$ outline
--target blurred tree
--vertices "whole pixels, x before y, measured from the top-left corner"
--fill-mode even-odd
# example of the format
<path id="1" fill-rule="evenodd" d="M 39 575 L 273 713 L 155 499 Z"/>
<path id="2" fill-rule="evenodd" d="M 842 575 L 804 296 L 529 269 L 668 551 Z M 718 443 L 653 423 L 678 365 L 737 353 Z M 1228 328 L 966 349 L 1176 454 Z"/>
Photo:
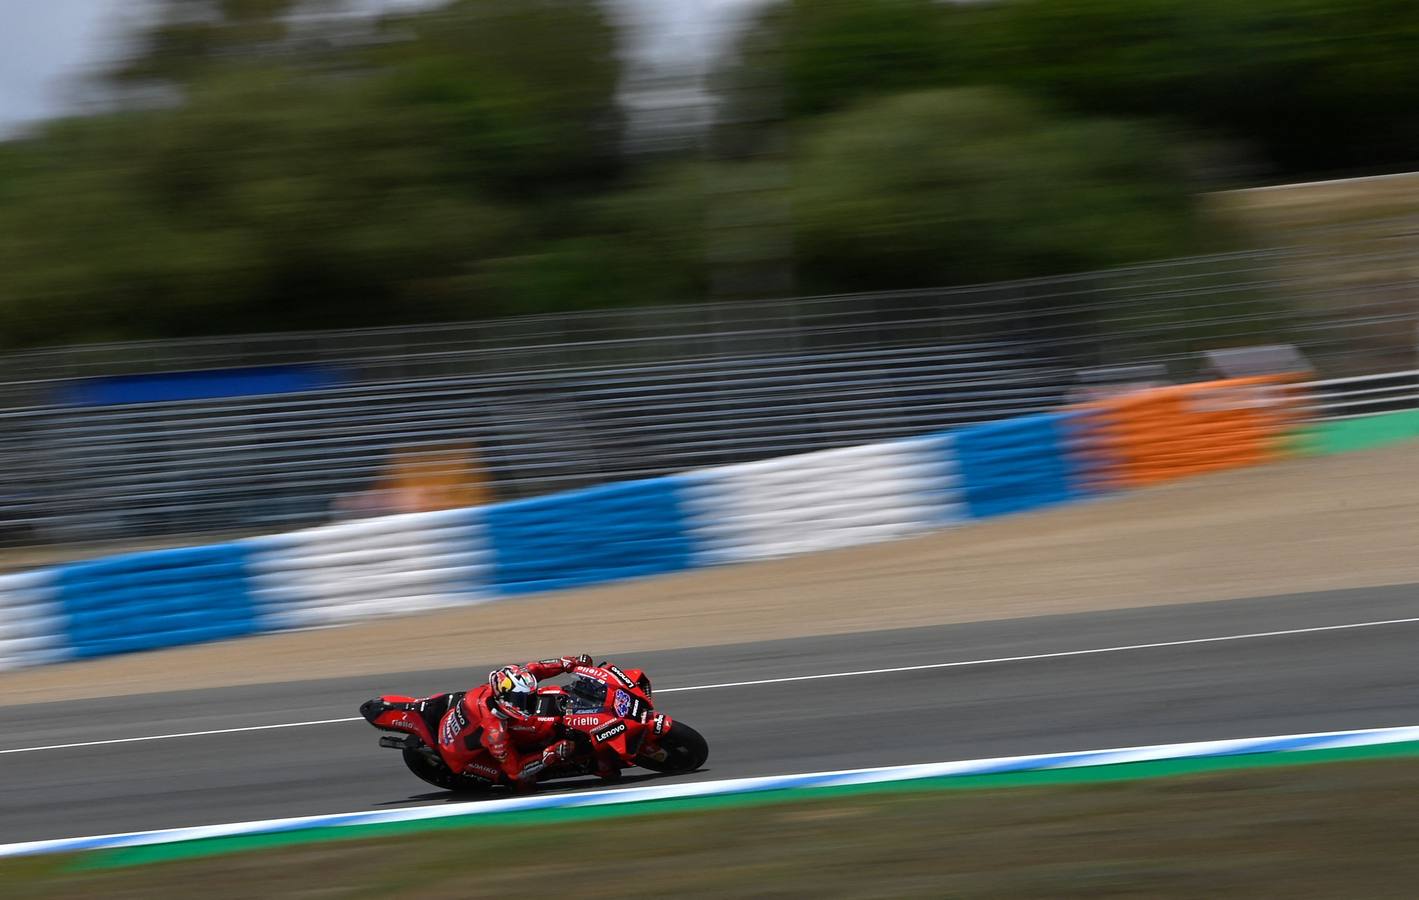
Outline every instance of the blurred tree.
<path id="1" fill-rule="evenodd" d="M 495 311 L 505 314 L 670 303 L 703 298 L 706 294 L 706 181 L 712 177 L 709 165 L 685 163 L 642 175 L 638 184 L 601 195 L 567 211 L 570 236 L 544 242 L 525 253 L 485 261 L 473 277 L 478 293 L 487 296 Z"/>
<path id="2" fill-rule="evenodd" d="M 524 257 L 538 241 L 567 241 L 571 235 L 561 210 L 614 183 L 618 167 L 617 72 L 610 29 L 590 0 L 527 0 L 511 7 L 496 0 L 469 0 L 351 32 L 350 23 L 335 19 L 323 41 L 309 42 L 321 26 L 307 24 L 297 42 L 282 0 L 171 1 L 140 55 L 119 68 L 116 80 L 165 87 L 167 99 L 96 117 L 54 123 L 37 137 L 0 147 L 0 269 L 0 340 L 7 344 L 311 327 L 349 326 L 475 317 L 500 309 L 478 273 L 496 268 L 490 260 Z M 202 36 L 188 44 L 171 40 L 175 28 Z"/>
<path id="3" fill-rule="evenodd" d="M 11 274 L 0 286 L 0 315 L 9 338 L 61 327 L 87 337 L 124 337 L 366 324 L 455 317 L 476 309 L 466 296 L 424 292 L 425 283 L 456 274 L 481 256 L 501 251 L 518 227 L 517 215 L 471 195 L 447 191 L 437 150 L 369 126 L 368 110 L 357 92 L 296 92 L 273 86 L 208 83 L 185 109 L 76 121 L 51 130 L 49 139 L 11 158 L 26 165 L 21 188 L 0 213 L 0 262 Z"/>
<path id="4" fill-rule="evenodd" d="M 976 63 L 969 40 L 970 26 L 978 16 L 972 8 L 930 0 L 784 0 L 768 7 L 750 23 L 737 47 L 735 65 L 720 76 L 721 85 L 732 96 L 741 96 L 744 106 L 753 103 L 753 89 L 765 82 L 763 71 L 774 70 L 782 94 L 781 113 L 791 119 L 840 109 L 866 97 L 969 81 Z"/>
<path id="5" fill-rule="evenodd" d="M 154 12 L 156 21 L 140 39 L 138 52 L 121 62 L 109 75 L 118 83 L 141 83 L 158 82 L 179 85 L 189 83 L 214 67 L 275 50 L 290 34 L 291 25 L 288 16 L 300 5 L 300 0 L 162 0 Z"/>
<path id="6" fill-rule="evenodd" d="M 1276 169 L 1293 173 L 1412 164 L 1419 156 L 1419 3 L 1406 0 L 1120 0 L 1010 0 L 992 7 L 981 37 L 989 43 L 990 77 L 1092 113 L 1167 117 L 1250 142 Z"/>
<path id="7" fill-rule="evenodd" d="M 455 175 L 478 188 L 519 199 L 558 196 L 561 192 L 605 186 L 619 171 L 622 119 L 616 96 L 620 75 L 614 28 L 592 0 L 461 0 L 445 8 L 390 21 L 385 33 L 392 38 L 371 55 L 372 62 L 386 73 L 382 103 L 421 121 L 420 139 L 434 142 L 449 154 Z"/>
<path id="8" fill-rule="evenodd" d="M 721 123 L 704 159 L 661 157 L 654 172 L 624 153 L 617 36 L 597 0 L 463 0 L 378 21 L 306 14 L 337 9 L 343 0 L 164 0 L 156 24 L 108 80 L 130 104 L 106 115 L 55 123 L 34 137 L 0 146 L 0 344 L 419 321 L 803 290 L 873 290 L 1055 273 L 1219 247 L 1189 196 L 1187 161 L 1203 138 L 1241 141 L 1286 172 L 1398 164 L 1413 159 L 1419 138 L 1419 8 L 1412 0 L 1000 0 L 986 5 L 915 0 L 782 0 L 758 17 L 719 76 Z"/>
<path id="9" fill-rule="evenodd" d="M 798 260 L 805 285 L 823 291 L 921 287 L 1077 271 L 1210 249 L 1207 229 L 1167 146 L 1142 125 L 1118 121 L 1072 119 L 1053 114 L 1020 97 L 998 89 L 971 88 L 914 93 L 876 101 L 824 118 L 806 131 L 798 154 L 793 195 Z"/>
<path id="10" fill-rule="evenodd" d="M 981 4 L 907 0 L 782 0 L 763 12 L 738 45 L 738 74 L 721 79 L 733 87 L 746 77 L 758 84 L 764 70 L 775 65 L 782 81 L 783 111 L 790 118 L 832 111 L 869 96 L 943 86 L 1000 85 L 1031 93 L 1081 113 L 1162 119 L 1187 128 L 1186 140 L 1242 142 L 1274 172 L 1299 174 L 1412 165 L 1419 157 L 1419 5 L 1411 0 L 1007 0 Z"/>

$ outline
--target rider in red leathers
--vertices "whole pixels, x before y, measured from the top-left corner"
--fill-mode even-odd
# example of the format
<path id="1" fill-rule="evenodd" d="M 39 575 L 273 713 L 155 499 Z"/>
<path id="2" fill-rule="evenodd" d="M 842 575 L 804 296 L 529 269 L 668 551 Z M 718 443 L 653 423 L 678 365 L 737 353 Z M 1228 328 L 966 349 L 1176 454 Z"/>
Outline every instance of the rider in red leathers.
<path id="1" fill-rule="evenodd" d="M 563 739 L 547 746 L 548 740 L 555 736 L 555 717 L 538 715 L 537 680 L 564 674 L 579 665 L 591 665 L 591 656 L 583 655 L 531 662 L 521 666 L 506 666 L 490 673 L 488 683 L 468 691 L 444 717 L 438 738 L 443 756 L 455 772 L 497 780 L 499 776 L 517 790 L 530 790 L 535 787 L 537 775 L 548 766 L 567 758 L 576 748 L 572 741 Z M 473 761 L 480 749 L 486 749 L 497 763 L 499 771 L 483 771 L 485 767 Z"/>

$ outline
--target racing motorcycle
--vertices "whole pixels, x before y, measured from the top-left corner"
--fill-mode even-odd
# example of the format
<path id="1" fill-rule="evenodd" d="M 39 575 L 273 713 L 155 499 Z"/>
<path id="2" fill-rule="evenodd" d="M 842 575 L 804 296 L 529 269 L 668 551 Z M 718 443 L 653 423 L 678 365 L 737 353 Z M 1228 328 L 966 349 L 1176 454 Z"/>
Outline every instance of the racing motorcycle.
<path id="1" fill-rule="evenodd" d="M 681 774 L 701 769 L 708 756 L 708 743 L 695 729 L 654 709 L 651 680 L 641 669 L 622 669 L 605 661 L 596 666 L 576 666 L 566 686 L 538 686 L 536 717 L 515 727 L 520 743 L 547 745 L 570 738 L 576 747 L 567 759 L 540 772 L 537 780 L 585 776 L 596 772 L 598 752 L 612 751 L 622 770 L 637 766 L 660 773 Z M 486 748 L 477 754 L 463 772 L 454 772 L 442 753 L 436 736 L 443 730 L 454 731 L 461 712 L 457 708 L 465 692 L 453 692 L 423 698 L 389 695 L 368 700 L 359 707 L 363 717 L 382 732 L 378 745 L 401 751 L 406 766 L 419 778 L 444 790 L 482 792 L 505 780 L 499 767 Z M 645 746 L 649 734 L 655 734 L 654 749 Z"/>

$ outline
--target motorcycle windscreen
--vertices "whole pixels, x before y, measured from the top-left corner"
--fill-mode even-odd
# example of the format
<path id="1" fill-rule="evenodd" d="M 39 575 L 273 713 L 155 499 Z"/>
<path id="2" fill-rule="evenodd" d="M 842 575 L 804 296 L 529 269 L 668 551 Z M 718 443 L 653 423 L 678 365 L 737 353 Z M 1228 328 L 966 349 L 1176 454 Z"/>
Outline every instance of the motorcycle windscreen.
<path id="1" fill-rule="evenodd" d="M 577 676 L 564 689 L 567 700 L 566 712 L 597 712 L 605 709 L 607 701 L 607 685 L 599 680 L 586 676 Z"/>

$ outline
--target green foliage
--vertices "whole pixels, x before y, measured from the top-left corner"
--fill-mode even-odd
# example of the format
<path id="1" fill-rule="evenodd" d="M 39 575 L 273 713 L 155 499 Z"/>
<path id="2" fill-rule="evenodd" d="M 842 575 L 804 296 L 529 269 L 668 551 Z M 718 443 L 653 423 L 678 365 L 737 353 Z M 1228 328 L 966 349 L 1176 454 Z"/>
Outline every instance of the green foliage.
<path id="1" fill-rule="evenodd" d="M 705 242 L 706 182 L 709 177 L 705 166 L 686 164 L 646 175 L 640 183 L 596 198 L 565 213 L 565 230 L 576 235 L 548 241 L 524 254 L 486 261 L 479 269 L 476 282 L 496 312 L 507 314 L 657 304 L 704 297 L 706 292 Z"/>
<path id="2" fill-rule="evenodd" d="M 579 0 L 530 0 L 512 7 L 494 0 L 466 0 L 437 11 L 390 21 L 374 41 L 320 44 L 315 51 L 290 42 L 280 0 L 226 0 L 224 19 L 193 19 L 181 0 L 156 27 L 146 53 L 116 73 L 122 81 L 158 83 L 179 94 L 178 102 L 54 124 L 36 139 L 3 145 L 0 159 L 0 263 L 0 341 L 10 344 L 238 331 L 363 325 L 475 317 L 506 309 L 479 272 L 497 270 L 494 260 L 525 257 L 528 244 L 565 239 L 543 207 L 609 185 L 617 172 L 616 68 L 610 30 L 593 4 Z"/>
<path id="3" fill-rule="evenodd" d="M 1245 3 L 1213 0 L 1014 0 L 1000 6 L 990 28 L 998 51 L 993 68 L 997 78 L 1085 111 L 1169 117 L 1252 143 L 1274 166 L 1290 172 L 1412 163 L 1419 154 L 1419 12 L 1419 5 L 1401 0 L 1255 0 Z"/>
<path id="4" fill-rule="evenodd" d="M 805 134 L 798 159 L 793 197 L 801 272 L 812 287 L 827 290 L 915 287 L 1076 271 L 1205 249 L 1201 227 L 1181 176 L 1164 143 L 1145 129 L 1129 123 L 1061 117 L 1007 92 L 987 89 L 949 89 L 893 97 L 823 119 Z"/>
<path id="5" fill-rule="evenodd" d="M 589 0 L 519 0 L 515 4 L 488 0 L 466 0 L 447 9 L 394 21 L 386 31 L 401 36 L 372 54 L 374 63 L 388 74 L 382 86 L 381 106 L 418 118 L 425 128 L 421 138 L 436 143 L 449 155 L 456 179 L 490 192 L 524 198 L 602 183 L 616 174 L 622 120 L 615 98 L 620 73 L 612 26 Z"/>
<path id="6" fill-rule="evenodd" d="M 781 78 L 786 113 L 791 118 L 838 110 L 864 97 L 959 82 L 967 78 L 976 61 L 963 37 L 974 14 L 968 9 L 931 0 L 789 0 L 766 11 L 743 43 L 744 62 L 764 70 L 781 69 L 761 76 L 767 85 L 770 78 Z"/>
<path id="7" fill-rule="evenodd" d="M 1206 146 L 1240 147 L 1278 172 L 1397 164 L 1415 157 L 1419 131 L 1419 5 L 1405 0 L 1011 0 L 982 4 L 911 0 L 783 0 L 763 12 L 716 79 L 725 108 L 714 158 L 661 157 L 650 165 L 624 153 L 617 34 L 596 0 L 465 0 L 368 24 L 291 17 L 298 0 L 167 0 L 136 55 L 109 74 L 124 107 L 105 115 L 54 123 L 34 138 L 0 144 L 0 344 L 406 322 L 666 302 L 771 290 L 791 267 L 801 290 L 829 292 L 927 286 L 1074 271 L 1225 246 L 1200 215 L 1187 165 Z"/>
<path id="8" fill-rule="evenodd" d="M 428 148 L 400 141 L 394 133 L 369 129 L 359 105 L 324 97 L 239 87 L 214 91 L 181 113 L 182 127 L 173 128 L 170 113 L 73 123 L 63 131 L 76 158 L 34 164 L 30 189 L 0 214 L 6 236 L 0 258 L 15 277 L 0 287 L 0 311 L 10 335 L 62 324 L 84 336 L 182 334 L 249 329 L 270 320 L 292 328 L 453 315 L 455 308 L 420 309 L 418 282 L 456 268 L 506 235 L 514 218 L 486 202 L 447 192 Z"/>
<path id="9" fill-rule="evenodd" d="M 867 97 L 936 86 L 1008 85 L 1084 114 L 1160 118 L 1188 126 L 1196 136 L 1242 142 L 1274 171 L 1292 173 L 1413 164 L 1419 151 L 1419 4 L 1404 0 L 1008 0 L 986 4 L 936 3 L 931 0 L 784 0 L 765 13 L 743 45 L 743 58 L 762 71 L 778 60 L 773 78 L 761 73 L 756 84 L 781 91 L 790 116 L 830 112 Z"/>
<path id="10" fill-rule="evenodd" d="M 215 4 L 202 0 L 167 0 L 157 10 L 158 21 L 142 37 L 142 52 L 123 62 L 112 74 L 120 82 L 187 84 L 216 67 L 224 66 L 274 50 L 289 36 L 289 26 L 285 17 L 298 6 L 299 0 L 223 0 Z"/>

